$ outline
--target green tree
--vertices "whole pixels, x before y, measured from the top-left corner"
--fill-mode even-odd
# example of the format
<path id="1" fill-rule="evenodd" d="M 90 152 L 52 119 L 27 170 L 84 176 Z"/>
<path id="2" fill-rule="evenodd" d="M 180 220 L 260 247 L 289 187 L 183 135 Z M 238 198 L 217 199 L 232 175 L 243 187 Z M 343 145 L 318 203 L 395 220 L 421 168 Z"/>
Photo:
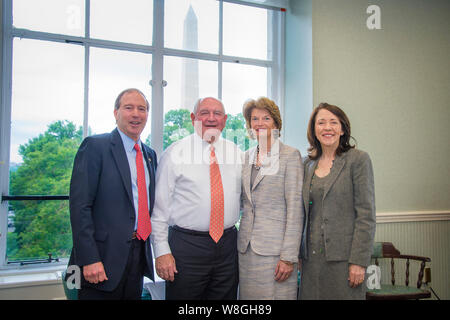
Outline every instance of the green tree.
<path id="1" fill-rule="evenodd" d="M 179 109 L 177 110 L 171 110 L 166 113 L 164 118 L 163 141 L 163 148 L 165 149 L 173 143 L 193 133 L 194 129 L 190 116 L 190 112 L 186 109 Z"/>
<path id="2" fill-rule="evenodd" d="M 68 121 L 56 121 L 48 126 L 48 130 L 19 147 L 19 153 L 22 157 L 23 162 L 16 171 L 10 173 L 10 194 L 15 195 L 67 195 L 69 191 L 69 185 L 74 158 L 82 138 L 82 128 L 77 129 L 73 123 Z M 71 231 L 68 205 L 68 201 L 11 201 L 10 206 L 14 214 L 14 235 L 8 236 L 8 248 L 15 249 L 9 252 L 9 259 L 18 259 L 30 257 L 46 257 L 49 252 L 60 257 L 68 255 L 71 247 Z"/>
<path id="3" fill-rule="evenodd" d="M 185 109 L 179 109 L 177 110 L 171 110 L 166 113 L 164 118 L 163 141 L 163 148 L 165 149 L 173 143 L 193 133 L 194 129 L 190 116 L 190 112 Z M 245 120 L 242 114 L 232 115 L 227 113 L 227 119 L 226 126 L 221 134 L 224 138 L 234 142 L 244 151 L 256 145 L 256 141 L 251 140 L 248 136 L 245 124 Z M 147 144 L 151 145 L 151 137 L 150 134 L 146 141 Z"/>
<path id="4" fill-rule="evenodd" d="M 238 145 L 242 151 L 245 151 L 252 147 L 256 146 L 256 142 L 248 137 L 245 118 L 243 117 L 242 113 L 235 115 L 227 114 L 227 120 L 226 125 L 222 133 L 222 136 Z"/>

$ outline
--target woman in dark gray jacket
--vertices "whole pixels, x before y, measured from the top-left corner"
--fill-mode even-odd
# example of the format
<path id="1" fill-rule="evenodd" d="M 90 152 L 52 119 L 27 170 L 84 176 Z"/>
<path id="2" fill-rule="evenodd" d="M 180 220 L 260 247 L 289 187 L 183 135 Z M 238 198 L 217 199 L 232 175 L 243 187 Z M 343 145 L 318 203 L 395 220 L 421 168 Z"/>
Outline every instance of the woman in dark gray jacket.
<path id="1" fill-rule="evenodd" d="M 304 164 L 303 202 L 305 211 L 305 220 L 301 252 L 302 268 L 300 299 L 365 299 L 366 287 L 364 281 L 366 268 L 370 262 L 376 225 L 375 210 L 374 182 L 372 165 L 368 154 L 350 145 L 350 123 L 344 112 L 337 106 L 322 103 L 313 111 L 308 125 L 309 155 Z"/>

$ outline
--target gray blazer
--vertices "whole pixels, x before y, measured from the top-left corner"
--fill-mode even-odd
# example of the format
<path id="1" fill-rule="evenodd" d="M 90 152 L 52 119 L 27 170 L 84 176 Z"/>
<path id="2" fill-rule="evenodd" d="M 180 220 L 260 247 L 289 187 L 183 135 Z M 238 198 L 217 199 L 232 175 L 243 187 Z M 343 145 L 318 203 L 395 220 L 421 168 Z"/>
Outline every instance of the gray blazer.
<path id="1" fill-rule="evenodd" d="M 297 262 L 303 226 L 303 207 L 301 202 L 302 196 L 303 168 L 300 152 L 296 149 L 286 145 L 277 140 L 271 148 L 271 156 L 264 161 L 255 179 L 252 189 L 250 190 L 251 169 L 256 153 L 256 148 L 250 150 L 245 153 L 245 161 L 242 168 L 242 188 L 241 203 L 243 210 L 238 236 L 238 252 L 245 253 L 250 242 L 254 253 L 266 256 L 280 256 L 281 260 Z"/>
<path id="2" fill-rule="evenodd" d="M 366 267 L 369 265 L 373 246 L 376 224 L 374 181 L 372 165 L 369 155 L 363 151 L 355 149 L 351 149 L 335 158 L 329 182 L 325 187 L 323 198 L 323 219 L 326 261 L 344 261 Z M 309 191 L 313 174 L 317 167 L 318 161 L 307 159 L 304 164 L 305 170 L 303 189 L 303 202 L 305 210 L 305 225 L 302 242 L 301 257 L 306 260 L 307 254 L 307 235 L 309 219 Z"/>

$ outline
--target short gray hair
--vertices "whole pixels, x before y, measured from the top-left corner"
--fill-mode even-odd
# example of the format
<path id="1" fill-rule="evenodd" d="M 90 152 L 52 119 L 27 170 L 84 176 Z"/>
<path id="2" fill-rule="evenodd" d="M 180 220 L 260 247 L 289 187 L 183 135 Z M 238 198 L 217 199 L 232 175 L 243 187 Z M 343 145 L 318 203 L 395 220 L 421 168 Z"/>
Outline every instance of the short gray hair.
<path id="1" fill-rule="evenodd" d="M 149 108 L 149 103 L 146 97 L 143 92 L 136 88 L 129 88 L 124 90 L 117 96 L 117 97 L 115 101 L 114 108 L 116 110 L 118 110 L 120 107 L 121 100 L 123 96 L 124 95 L 128 93 L 135 92 L 139 93 L 144 99 L 146 104 L 147 110 L 148 112 Z"/>
<path id="2" fill-rule="evenodd" d="M 194 106 L 193 113 L 195 115 L 196 115 L 199 105 L 206 99 L 213 99 L 217 101 L 221 104 L 224 113 L 225 115 L 225 109 L 223 103 L 219 99 L 212 97 L 206 97 L 198 99 Z"/>

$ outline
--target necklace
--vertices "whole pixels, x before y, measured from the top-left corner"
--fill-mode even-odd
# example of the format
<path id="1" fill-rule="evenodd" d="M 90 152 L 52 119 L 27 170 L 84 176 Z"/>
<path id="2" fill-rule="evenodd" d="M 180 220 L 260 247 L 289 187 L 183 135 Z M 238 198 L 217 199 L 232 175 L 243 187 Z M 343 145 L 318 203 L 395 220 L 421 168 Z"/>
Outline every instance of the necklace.
<path id="1" fill-rule="evenodd" d="M 259 145 L 257 145 L 256 153 L 254 158 L 253 161 L 253 165 L 256 170 L 259 170 L 261 167 L 261 165 L 258 165 L 258 161 L 256 160 L 258 160 L 259 152 Z"/>
<path id="2" fill-rule="evenodd" d="M 258 170 L 263 166 L 263 160 L 261 155 L 260 164 L 258 164 L 258 160 L 260 152 L 259 145 L 257 145 L 256 155 L 255 156 L 253 160 L 253 165 L 257 171 Z M 267 152 L 266 157 L 270 157 L 270 152 Z"/>

